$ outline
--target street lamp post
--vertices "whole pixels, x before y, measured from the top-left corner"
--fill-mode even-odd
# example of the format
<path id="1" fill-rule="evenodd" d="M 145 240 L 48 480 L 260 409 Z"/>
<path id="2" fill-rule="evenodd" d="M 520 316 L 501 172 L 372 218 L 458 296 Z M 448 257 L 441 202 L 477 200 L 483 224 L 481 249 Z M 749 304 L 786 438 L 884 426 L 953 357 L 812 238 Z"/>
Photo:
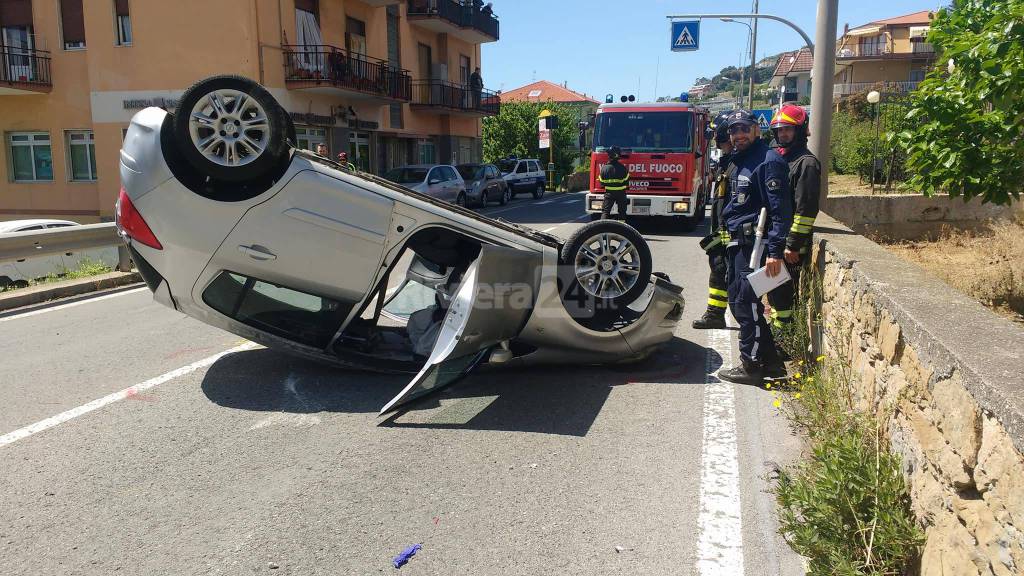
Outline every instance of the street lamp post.
<path id="1" fill-rule="evenodd" d="M 872 89 L 867 96 L 867 101 L 873 106 L 875 129 L 876 127 L 876 136 L 874 140 L 871 168 L 871 193 L 873 196 L 875 189 L 875 177 L 877 162 L 877 150 L 879 135 L 879 109 L 880 93 Z"/>
<path id="2" fill-rule="evenodd" d="M 748 109 L 753 110 L 753 92 L 755 71 L 756 29 L 756 20 L 753 28 L 748 24 L 744 22 L 738 21 L 731 17 L 721 17 L 719 21 L 741 24 L 747 27 L 751 36 L 751 73 L 749 81 Z M 740 97 L 742 103 L 742 87 L 744 83 L 743 68 L 741 66 Z"/>

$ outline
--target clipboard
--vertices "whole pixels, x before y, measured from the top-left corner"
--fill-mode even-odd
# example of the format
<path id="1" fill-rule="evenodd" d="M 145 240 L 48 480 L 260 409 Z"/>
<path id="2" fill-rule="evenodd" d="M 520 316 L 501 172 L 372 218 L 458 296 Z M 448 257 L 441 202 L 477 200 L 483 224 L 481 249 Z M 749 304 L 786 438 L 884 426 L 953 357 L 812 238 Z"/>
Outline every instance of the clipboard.
<path id="1" fill-rule="evenodd" d="M 758 298 L 774 289 L 784 284 L 792 279 L 787 267 L 783 264 L 780 269 L 779 273 L 773 278 L 768 277 L 765 265 L 746 276 Z"/>

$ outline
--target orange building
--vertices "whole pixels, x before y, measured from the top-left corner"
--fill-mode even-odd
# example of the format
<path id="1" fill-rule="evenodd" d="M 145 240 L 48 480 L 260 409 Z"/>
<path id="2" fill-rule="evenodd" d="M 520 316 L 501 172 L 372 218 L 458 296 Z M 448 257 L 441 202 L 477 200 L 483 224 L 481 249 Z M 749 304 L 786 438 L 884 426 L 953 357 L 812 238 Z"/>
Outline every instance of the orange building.
<path id="1" fill-rule="evenodd" d="M 493 92 L 472 87 L 471 76 L 480 63 L 480 44 L 499 39 L 498 19 L 478 0 L 0 0 L 0 115 L 4 160 L 0 167 L 0 221 L 37 216 L 65 217 L 84 223 L 111 219 L 118 190 L 118 149 L 133 113 L 149 105 L 173 109 L 182 93 L 195 81 L 214 74 L 239 74 L 262 82 L 294 118 L 300 145 L 313 150 L 322 141 L 334 154 L 343 149 L 361 169 L 377 173 L 405 163 L 477 161 L 481 157 L 480 118 L 498 113 L 499 101 Z"/>

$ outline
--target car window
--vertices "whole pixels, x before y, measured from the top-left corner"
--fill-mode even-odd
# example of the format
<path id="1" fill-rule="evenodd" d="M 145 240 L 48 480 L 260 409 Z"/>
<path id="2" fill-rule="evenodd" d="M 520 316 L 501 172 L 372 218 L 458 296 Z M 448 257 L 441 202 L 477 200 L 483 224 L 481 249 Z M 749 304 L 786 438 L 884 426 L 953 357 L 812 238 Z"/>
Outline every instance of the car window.
<path id="1" fill-rule="evenodd" d="M 463 164 L 456 167 L 457 170 L 464 180 L 472 180 L 477 178 L 477 174 L 483 169 L 481 166 L 470 164 Z"/>
<path id="2" fill-rule="evenodd" d="M 526 173 L 528 170 L 528 163 L 524 161 L 525 162 L 520 162 L 516 169 L 515 173 Z"/>
<path id="3" fill-rule="evenodd" d="M 444 166 L 445 180 L 448 181 L 453 181 L 458 179 L 458 175 L 454 168 L 450 166 Z"/>
<path id="4" fill-rule="evenodd" d="M 530 171 L 535 172 L 541 171 L 539 165 L 537 161 L 530 161 Z"/>
<path id="5" fill-rule="evenodd" d="M 498 167 L 501 172 L 506 174 L 512 172 L 516 165 L 516 160 L 500 160 L 496 163 Z"/>
<path id="6" fill-rule="evenodd" d="M 72 226 L 72 224 L 62 223 L 57 223 L 55 224 L 51 224 L 47 225 L 47 228 L 59 228 L 68 227 Z"/>
<path id="7" fill-rule="evenodd" d="M 223 272 L 204 290 L 203 299 L 211 308 L 252 327 L 307 345 L 321 348 L 326 347 L 350 311 L 352 305 L 230 272 Z"/>
<path id="8" fill-rule="evenodd" d="M 29 231 L 43 230 L 45 226 L 41 225 L 34 225 L 32 226 L 20 228 L 17 230 L 18 232 Z"/>
<path id="9" fill-rule="evenodd" d="M 499 176 L 498 170 L 495 166 L 491 165 L 490 164 L 487 168 L 487 177 L 490 178 L 498 178 Z"/>
<path id="10" fill-rule="evenodd" d="M 444 180 L 443 174 L 440 166 L 435 168 L 431 169 L 428 176 L 427 181 L 428 183 L 435 180 L 442 181 Z"/>
<path id="11" fill-rule="evenodd" d="M 426 168 L 398 168 L 388 171 L 384 176 L 385 179 L 399 184 L 417 184 L 424 181 L 427 173 Z"/>

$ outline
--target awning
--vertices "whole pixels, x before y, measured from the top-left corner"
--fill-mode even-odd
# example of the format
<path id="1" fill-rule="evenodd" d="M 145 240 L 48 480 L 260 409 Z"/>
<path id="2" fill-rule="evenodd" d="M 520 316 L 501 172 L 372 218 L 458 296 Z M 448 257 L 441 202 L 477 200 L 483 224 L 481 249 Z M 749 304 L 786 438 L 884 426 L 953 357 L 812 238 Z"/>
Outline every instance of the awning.
<path id="1" fill-rule="evenodd" d="M 855 29 L 849 30 L 845 35 L 852 36 L 856 36 L 873 35 L 877 34 L 882 31 L 882 26 L 870 26 L 868 27 L 863 27 Z"/>
<path id="2" fill-rule="evenodd" d="M 910 30 L 910 38 L 925 38 L 927 35 L 930 28 L 929 26 L 911 26 L 909 30 Z"/>

